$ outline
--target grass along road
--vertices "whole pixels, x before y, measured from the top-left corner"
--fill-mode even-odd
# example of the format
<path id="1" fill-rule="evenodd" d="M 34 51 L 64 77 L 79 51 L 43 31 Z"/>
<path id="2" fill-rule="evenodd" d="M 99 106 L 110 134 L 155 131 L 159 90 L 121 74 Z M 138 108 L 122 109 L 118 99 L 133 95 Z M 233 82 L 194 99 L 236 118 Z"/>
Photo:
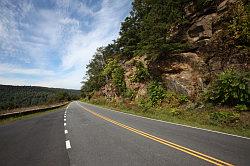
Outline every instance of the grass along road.
<path id="1" fill-rule="evenodd" d="M 101 107 L 115 110 L 115 111 L 127 113 L 140 116 L 168 122 L 175 123 L 183 125 L 187 125 L 192 127 L 196 127 L 209 130 L 231 134 L 250 138 L 250 126 L 246 125 L 246 127 L 244 126 L 233 126 L 217 125 L 212 123 L 207 120 L 209 115 L 210 111 L 199 111 L 199 112 L 191 110 L 190 112 L 186 111 L 185 114 L 184 114 L 177 112 L 177 115 L 175 114 L 176 112 L 172 112 L 168 110 L 166 110 L 162 108 L 155 108 L 155 111 L 142 111 L 139 107 L 135 107 L 131 108 L 122 103 L 116 104 L 116 103 L 101 101 L 96 101 L 80 100 L 87 103 L 96 105 Z"/>

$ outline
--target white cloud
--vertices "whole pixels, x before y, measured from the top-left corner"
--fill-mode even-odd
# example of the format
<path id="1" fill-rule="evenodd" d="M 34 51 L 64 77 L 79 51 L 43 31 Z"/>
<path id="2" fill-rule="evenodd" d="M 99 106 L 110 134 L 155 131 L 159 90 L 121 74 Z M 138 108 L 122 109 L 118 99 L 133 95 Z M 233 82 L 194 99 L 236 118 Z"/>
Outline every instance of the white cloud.
<path id="1" fill-rule="evenodd" d="M 37 81 L 32 85 L 42 86 L 51 87 L 65 88 L 76 89 L 80 89 L 80 82 L 82 79 L 83 69 L 77 69 L 79 70 L 75 70 L 64 75 L 57 75 L 55 80 L 55 77 L 50 77 L 45 79 L 47 80 Z"/>
<path id="2" fill-rule="evenodd" d="M 131 0 L 103 0 L 98 11 L 87 5 L 87 1 L 78 2 L 78 0 L 58 0 L 54 1 L 56 5 L 52 8 L 40 8 L 31 3 L 34 1 L 22 0 L 16 4 L 6 0 L 0 0 L 0 73 L 9 73 L 20 74 L 20 84 L 27 82 L 27 84 L 39 85 L 53 87 L 75 88 L 79 90 L 85 70 L 84 66 L 89 62 L 98 47 L 106 45 L 118 36 L 120 24 L 123 18 L 128 12 Z M 44 73 L 38 81 L 23 80 L 21 75 L 35 75 L 39 76 L 39 73 Z M 21 64 L 18 66 L 25 66 L 25 64 L 33 64 L 31 66 L 36 66 L 36 68 L 22 67 L 15 66 L 16 62 Z M 9 78 L 4 79 L 0 78 L 0 83 L 7 83 L 11 81 Z M 13 81 L 18 84 L 18 77 Z M 8 4 L 9 8 L 5 8 L 6 4 Z M 12 56 L 12 61 L 8 61 Z M 56 63 L 53 62 L 57 59 Z"/>
<path id="3" fill-rule="evenodd" d="M 8 78 L 0 76 L 0 80 L 1 80 L 0 84 L 9 85 L 19 85 L 19 86 L 23 85 L 30 86 L 28 85 L 33 85 L 33 82 L 29 80 L 17 78 Z"/>
<path id="4" fill-rule="evenodd" d="M 87 6 L 85 5 L 87 4 L 85 4 L 82 2 L 78 4 L 77 8 L 78 8 L 77 12 L 80 14 L 89 15 L 89 16 L 93 16 L 94 14 L 93 10 Z"/>
<path id="5" fill-rule="evenodd" d="M 28 68 L 18 67 L 13 65 L 5 64 L 0 64 L 0 74 L 18 74 L 34 76 L 55 76 L 55 72 L 50 70 L 41 69 L 37 68 Z"/>
<path id="6" fill-rule="evenodd" d="M 94 14 L 94 20 L 92 26 L 93 30 L 86 34 L 86 33 L 80 31 L 76 31 L 75 35 L 73 36 L 69 45 L 66 49 L 66 53 L 62 59 L 62 67 L 65 69 L 70 69 L 71 67 L 78 66 L 82 64 L 86 64 L 91 58 L 95 52 L 97 47 L 100 47 L 106 45 L 114 40 L 118 35 L 119 28 L 122 15 L 122 10 L 116 10 L 124 7 L 129 1 L 117 1 L 114 3 L 110 3 L 112 1 L 104 0 L 102 4 L 102 8 Z"/>

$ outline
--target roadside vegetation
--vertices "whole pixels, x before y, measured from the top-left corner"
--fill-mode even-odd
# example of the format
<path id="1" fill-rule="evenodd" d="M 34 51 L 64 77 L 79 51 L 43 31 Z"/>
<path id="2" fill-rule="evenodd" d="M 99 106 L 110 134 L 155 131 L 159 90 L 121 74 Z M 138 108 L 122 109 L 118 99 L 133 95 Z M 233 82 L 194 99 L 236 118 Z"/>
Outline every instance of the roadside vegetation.
<path id="1" fill-rule="evenodd" d="M 220 131 L 243 136 L 250 137 L 250 123 L 249 100 L 249 89 L 247 80 L 250 77 L 232 70 L 228 70 L 218 75 L 218 76 L 211 85 L 206 92 L 204 92 L 200 98 L 200 101 L 194 102 L 188 99 L 188 97 L 184 95 L 179 95 L 173 92 L 167 91 L 159 82 L 151 82 L 148 87 L 148 92 L 147 97 L 141 99 L 136 102 L 127 98 L 123 98 L 119 101 L 113 100 L 108 100 L 103 96 L 96 93 L 89 99 L 85 98 L 81 101 L 102 106 L 120 111 L 156 119 L 177 123 Z"/>
<path id="2" fill-rule="evenodd" d="M 95 54 L 87 67 L 86 76 L 82 82 L 81 95 L 83 101 L 107 107 L 126 112 L 162 120 L 206 128 L 240 135 L 250 137 L 250 97 L 249 48 L 249 28 L 248 14 L 249 4 L 244 0 L 240 0 L 226 6 L 226 0 L 223 8 L 219 9 L 220 0 L 170 0 L 166 1 L 158 0 L 135 0 L 132 5 L 132 10 L 127 18 L 122 22 L 119 37 L 106 47 L 98 48 Z M 185 32 L 191 32 L 195 35 L 203 35 L 199 32 L 205 30 L 198 26 L 192 30 L 195 21 L 211 17 L 212 14 L 220 15 L 214 23 L 208 22 L 203 28 L 211 24 L 211 28 L 216 32 L 209 37 L 205 36 L 195 43 L 189 42 Z M 197 55 L 197 61 L 192 61 L 192 58 L 187 60 L 183 53 Z M 194 82 L 191 88 L 187 90 L 190 80 Z M 192 13 L 192 10 L 196 12 L 188 16 L 184 13 Z M 200 82 L 203 82 L 199 90 L 198 85 Z M 189 75 L 185 81 L 181 82 L 185 78 L 181 78 Z M 195 89 L 195 93 L 191 94 L 191 89 Z M 190 11 L 185 11 L 190 7 Z M 198 81 L 198 75 L 201 81 Z"/>

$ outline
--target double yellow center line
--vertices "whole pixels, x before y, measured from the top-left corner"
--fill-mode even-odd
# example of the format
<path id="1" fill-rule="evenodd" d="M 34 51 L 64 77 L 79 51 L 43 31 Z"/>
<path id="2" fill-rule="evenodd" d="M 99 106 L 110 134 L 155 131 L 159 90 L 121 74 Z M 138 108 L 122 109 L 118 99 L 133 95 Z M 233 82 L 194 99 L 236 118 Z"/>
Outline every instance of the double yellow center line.
<path id="1" fill-rule="evenodd" d="M 220 166 L 234 166 L 231 164 L 218 159 L 212 157 L 196 151 L 185 147 L 174 143 L 160 138 L 155 136 L 139 130 L 125 125 L 121 123 L 106 117 L 96 113 L 82 106 L 77 103 L 80 106 L 90 113 L 104 120 L 112 123 L 123 128 L 133 132 L 150 139 L 155 141 L 173 148 L 188 154 L 194 156 L 198 158 L 206 161 L 213 164 Z"/>

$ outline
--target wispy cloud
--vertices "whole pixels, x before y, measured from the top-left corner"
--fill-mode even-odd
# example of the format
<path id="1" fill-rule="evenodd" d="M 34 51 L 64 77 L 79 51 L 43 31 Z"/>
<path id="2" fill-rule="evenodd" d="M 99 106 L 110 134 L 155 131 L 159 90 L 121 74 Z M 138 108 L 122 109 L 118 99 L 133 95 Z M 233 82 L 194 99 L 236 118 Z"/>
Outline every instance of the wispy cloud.
<path id="1" fill-rule="evenodd" d="M 0 0 L 0 73 L 12 73 L 19 74 L 18 78 L 15 78 L 15 83 L 20 78 L 20 83 L 23 83 L 22 75 L 35 75 L 38 73 L 47 73 L 47 75 L 43 75 L 40 79 L 32 83 L 36 85 L 50 86 L 70 88 L 75 88 L 79 90 L 81 81 L 85 71 L 84 67 L 89 62 L 97 47 L 106 45 L 118 36 L 120 23 L 129 12 L 131 5 L 131 0 L 104 0 L 94 1 L 88 0 L 84 1 L 76 0 L 56 0 L 34 1 L 26 0 L 14 2 L 7 0 Z M 9 83 L 4 79 L 0 78 L 0 84 Z M 28 86 L 31 82 L 27 80 Z"/>
<path id="2" fill-rule="evenodd" d="M 18 67 L 13 65 L 7 64 L 0 64 L 0 75 L 3 74 L 18 74 L 22 75 L 37 76 L 55 76 L 55 72 L 51 70 L 42 69 L 36 68 L 28 68 Z"/>

